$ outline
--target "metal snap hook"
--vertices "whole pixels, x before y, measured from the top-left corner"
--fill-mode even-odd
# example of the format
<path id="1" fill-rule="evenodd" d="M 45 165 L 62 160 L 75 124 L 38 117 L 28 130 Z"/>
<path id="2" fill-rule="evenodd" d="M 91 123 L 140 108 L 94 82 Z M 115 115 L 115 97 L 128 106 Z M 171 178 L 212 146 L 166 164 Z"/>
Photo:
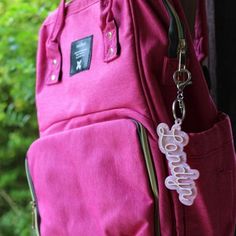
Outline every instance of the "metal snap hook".
<path id="1" fill-rule="evenodd" d="M 192 84 L 192 79 L 191 72 L 189 70 L 185 69 L 182 68 L 182 69 L 176 71 L 173 76 L 173 79 L 176 85 L 179 90 L 183 91 L 184 88 L 188 85 Z"/>

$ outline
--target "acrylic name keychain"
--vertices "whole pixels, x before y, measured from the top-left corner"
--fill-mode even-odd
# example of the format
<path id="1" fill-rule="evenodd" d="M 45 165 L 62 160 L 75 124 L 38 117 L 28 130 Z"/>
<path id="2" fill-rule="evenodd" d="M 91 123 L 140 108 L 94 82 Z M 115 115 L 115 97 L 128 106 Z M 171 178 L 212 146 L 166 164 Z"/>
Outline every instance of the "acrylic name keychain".
<path id="1" fill-rule="evenodd" d="M 184 147 L 188 144 L 189 140 L 188 134 L 181 130 L 181 126 L 184 119 L 186 111 L 185 108 L 183 91 L 186 86 L 192 83 L 191 78 L 191 74 L 186 68 L 186 62 L 185 58 L 186 54 L 186 40 L 181 38 L 178 51 L 179 59 L 179 63 L 178 70 L 174 73 L 173 78 L 175 83 L 177 87 L 177 97 L 173 103 L 172 110 L 175 121 L 174 125 L 169 129 L 168 125 L 164 123 L 160 123 L 157 128 L 157 133 L 159 137 L 159 142 L 158 142 L 160 150 L 165 156 L 167 160 L 170 171 L 170 175 L 165 179 L 165 185 L 168 189 L 172 190 L 176 190 L 179 195 L 179 199 L 181 203 L 188 206 L 192 205 L 197 195 L 197 191 L 196 187 L 195 180 L 199 178 L 199 171 L 195 169 L 191 169 L 187 162 L 187 156 L 184 151 Z M 180 117 L 176 114 L 178 113 Z"/>

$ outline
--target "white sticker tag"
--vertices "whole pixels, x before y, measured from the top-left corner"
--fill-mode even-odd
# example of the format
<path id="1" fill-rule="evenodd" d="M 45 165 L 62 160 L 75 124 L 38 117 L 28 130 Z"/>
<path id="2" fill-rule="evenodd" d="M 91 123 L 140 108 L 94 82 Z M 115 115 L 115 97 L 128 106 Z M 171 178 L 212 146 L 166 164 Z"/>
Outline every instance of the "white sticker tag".
<path id="1" fill-rule="evenodd" d="M 159 137 L 159 146 L 160 150 L 165 156 L 167 160 L 170 171 L 170 176 L 167 177 L 165 181 L 165 185 L 168 189 L 177 191 L 179 195 L 179 199 L 181 203 L 187 206 L 191 206 L 193 203 L 197 195 L 197 190 L 196 185 L 194 180 L 199 179 L 199 171 L 195 169 L 191 169 L 187 162 L 187 156 L 184 151 L 184 147 L 188 144 L 189 140 L 189 135 L 181 130 L 181 125 L 176 122 L 170 130 L 168 125 L 164 123 L 159 124 L 157 128 L 157 133 Z"/>

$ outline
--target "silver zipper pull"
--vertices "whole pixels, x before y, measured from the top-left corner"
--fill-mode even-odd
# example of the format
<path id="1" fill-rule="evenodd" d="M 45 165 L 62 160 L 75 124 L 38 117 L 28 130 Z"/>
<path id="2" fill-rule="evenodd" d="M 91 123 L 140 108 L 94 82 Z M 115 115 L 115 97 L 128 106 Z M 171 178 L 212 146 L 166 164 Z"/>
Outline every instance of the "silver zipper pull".
<path id="1" fill-rule="evenodd" d="M 176 85 L 178 89 L 179 90 L 183 91 L 184 88 L 192 83 L 191 78 L 191 74 L 189 70 L 187 69 L 186 60 L 187 46 L 186 41 L 183 37 L 183 39 L 180 39 L 178 47 L 178 60 L 179 58 L 178 68 L 176 72 L 174 73 L 173 78 Z"/>
<path id="2" fill-rule="evenodd" d="M 186 86 L 192 84 L 192 77 L 191 73 L 187 68 L 186 64 L 186 60 L 187 46 L 186 41 L 183 37 L 183 39 L 180 39 L 178 47 L 178 55 L 179 61 L 178 68 L 175 72 L 173 76 L 173 79 L 176 85 L 177 89 L 177 96 L 175 101 L 173 102 L 172 107 L 172 111 L 174 118 L 178 123 L 182 123 L 183 119 L 184 121 L 186 111 L 185 110 L 184 96 L 183 92 Z M 177 113 L 180 113 L 180 116 L 178 117 Z"/>
<path id="3" fill-rule="evenodd" d="M 186 41 L 184 38 L 179 40 L 178 49 L 177 54 L 178 52 L 178 57 L 179 61 L 178 70 L 179 71 L 186 69 L 186 58 L 187 48 Z"/>

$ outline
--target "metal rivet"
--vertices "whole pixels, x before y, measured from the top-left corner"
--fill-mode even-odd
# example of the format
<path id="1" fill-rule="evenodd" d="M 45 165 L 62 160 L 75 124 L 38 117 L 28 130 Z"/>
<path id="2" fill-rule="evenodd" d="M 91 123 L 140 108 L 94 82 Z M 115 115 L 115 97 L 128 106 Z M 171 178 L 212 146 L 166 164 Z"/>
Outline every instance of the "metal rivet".
<path id="1" fill-rule="evenodd" d="M 109 49 L 109 53 L 112 55 L 114 52 L 114 48 L 110 47 Z"/>
<path id="2" fill-rule="evenodd" d="M 112 31 L 109 31 L 107 34 L 108 38 L 111 39 L 113 34 Z"/>
<path id="3" fill-rule="evenodd" d="M 56 78 L 56 76 L 55 75 L 51 75 L 51 79 L 53 82 Z"/>
<path id="4" fill-rule="evenodd" d="M 57 64 L 57 60 L 55 59 L 53 59 L 53 64 L 56 65 Z"/>

